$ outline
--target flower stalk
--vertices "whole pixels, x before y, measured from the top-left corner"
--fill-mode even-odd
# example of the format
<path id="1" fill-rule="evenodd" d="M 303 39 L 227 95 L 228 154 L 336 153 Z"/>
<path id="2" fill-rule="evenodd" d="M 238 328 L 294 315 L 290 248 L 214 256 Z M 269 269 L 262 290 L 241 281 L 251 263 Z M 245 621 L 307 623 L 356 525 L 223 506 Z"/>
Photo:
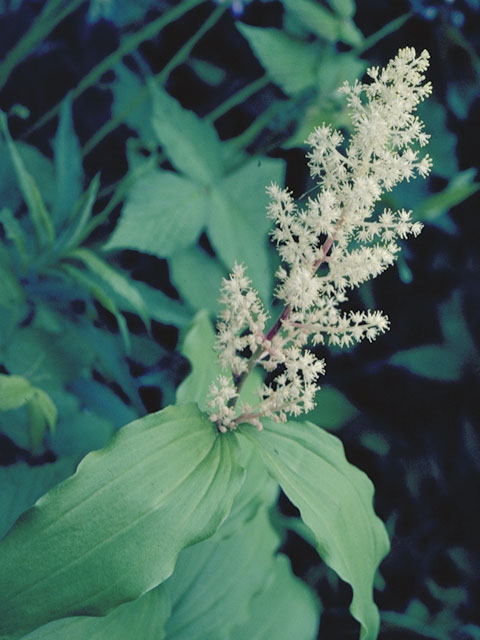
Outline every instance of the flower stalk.
<path id="1" fill-rule="evenodd" d="M 347 301 L 347 291 L 378 275 L 394 262 L 400 249 L 399 240 L 420 233 L 422 224 L 412 221 L 410 211 L 377 208 L 382 195 L 401 181 L 428 174 L 432 165 L 429 156 L 420 157 L 418 148 L 429 142 L 422 123 L 415 114 L 416 106 L 431 93 L 431 84 L 425 81 L 424 72 L 428 66 L 429 55 L 425 50 L 418 56 L 413 48 L 404 48 L 382 69 L 374 67 L 367 70 L 370 82 L 343 85 L 340 91 L 346 95 L 353 127 L 348 146 L 339 132 L 324 124 L 316 129 L 307 140 L 312 150 L 307 154 L 311 175 L 318 183 L 318 193 L 300 210 L 288 190 L 273 184 L 266 188 L 270 196 L 267 214 L 275 223 L 271 234 L 281 258 L 274 297 L 283 304 L 283 310 L 270 329 L 266 331 L 267 313 L 243 266 L 236 263 L 229 278 L 223 280 L 221 301 L 223 308 L 219 321 L 216 348 L 223 372 L 210 387 L 208 403 L 211 419 L 222 433 L 246 421 L 262 430 L 262 417 L 282 421 L 313 409 L 318 379 L 326 367 L 308 347 L 327 344 L 349 346 L 364 339 L 371 341 L 388 329 L 389 321 L 381 311 L 343 311 L 341 306 Z M 257 364 L 273 377 L 273 383 L 260 386 L 258 401 L 252 405 L 239 399 L 245 381 Z M 319 273 L 322 264 L 328 268 Z"/>

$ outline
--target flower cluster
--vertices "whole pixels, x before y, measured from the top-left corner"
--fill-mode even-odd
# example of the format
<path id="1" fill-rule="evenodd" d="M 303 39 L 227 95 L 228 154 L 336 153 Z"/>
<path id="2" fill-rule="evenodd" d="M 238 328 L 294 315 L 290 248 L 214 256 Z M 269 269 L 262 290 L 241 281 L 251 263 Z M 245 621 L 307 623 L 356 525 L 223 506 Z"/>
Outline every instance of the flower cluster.
<path id="1" fill-rule="evenodd" d="M 318 359 L 306 346 L 324 344 L 347 346 L 364 339 L 371 341 L 388 328 L 388 318 L 380 311 L 342 311 L 340 307 L 347 299 L 347 291 L 378 275 L 394 262 L 400 249 L 398 240 L 420 233 L 422 224 L 412 221 L 411 212 L 376 208 L 381 196 L 403 180 L 428 175 L 432 163 L 428 155 L 421 157 L 417 148 L 426 145 L 429 136 L 424 133 L 423 124 L 414 113 L 418 104 L 431 93 L 431 84 L 425 82 L 424 72 L 428 66 L 429 55 L 425 50 L 418 56 L 413 48 L 404 48 L 382 69 L 368 68 L 369 83 L 344 84 L 340 91 L 346 95 L 353 127 L 348 146 L 339 132 L 326 125 L 317 128 L 308 139 L 311 150 L 307 156 L 311 174 L 318 182 L 318 193 L 300 210 L 289 191 L 273 184 L 267 188 L 271 200 L 266 213 L 276 224 L 271 234 L 282 260 L 276 274 L 278 283 L 274 296 L 283 304 L 283 311 L 269 331 L 265 331 L 268 316 L 242 265 L 235 265 L 229 279 L 224 280 L 221 301 L 224 307 L 218 327 L 217 348 L 221 365 L 230 375 L 223 375 L 211 385 L 209 396 L 210 417 L 223 432 L 247 421 L 260 429 L 262 416 L 282 421 L 313 408 L 318 376 L 324 373 L 324 362 Z M 244 380 L 257 363 L 273 377 L 273 382 L 261 386 L 257 403 L 252 406 L 237 401 Z"/>

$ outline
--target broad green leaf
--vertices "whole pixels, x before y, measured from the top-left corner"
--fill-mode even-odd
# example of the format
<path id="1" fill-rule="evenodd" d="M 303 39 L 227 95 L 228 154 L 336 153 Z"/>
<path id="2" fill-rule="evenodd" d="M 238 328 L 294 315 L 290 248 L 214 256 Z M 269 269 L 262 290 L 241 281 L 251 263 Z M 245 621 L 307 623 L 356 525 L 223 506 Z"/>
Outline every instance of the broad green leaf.
<path id="1" fill-rule="evenodd" d="M 263 508 L 228 537 L 221 537 L 221 528 L 215 536 L 183 551 L 179 558 L 173 574 L 165 586 L 171 594 L 172 604 L 172 615 L 167 622 L 166 628 L 168 640 L 222 640 L 230 638 L 234 627 L 246 623 L 251 615 L 250 608 L 254 601 L 272 578 L 276 550 L 280 542 L 279 536 L 270 523 L 267 510 Z M 264 611 L 262 616 L 270 617 L 270 612 Z"/>
<path id="2" fill-rule="evenodd" d="M 221 372 L 214 350 L 215 334 L 209 315 L 205 310 L 197 313 L 190 328 L 183 341 L 181 350 L 183 355 L 188 358 L 192 367 L 192 371 L 177 389 L 177 403 L 182 404 L 196 401 L 201 409 L 206 410 L 206 400 L 210 384 Z"/>
<path id="3" fill-rule="evenodd" d="M 407 368 L 412 373 L 435 380 L 450 381 L 458 380 L 461 376 L 464 365 L 464 354 L 460 351 L 449 345 L 440 345 L 428 344 L 397 352 L 391 357 L 390 362 L 395 365 Z"/>
<path id="4" fill-rule="evenodd" d="M 207 255 L 200 247 L 190 247 L 172 256 L 169 260 L 170 275 L 174 285 L 185 302 L 195 310 L 207 309 L 212 313 L 218 313 L 220 308 L 219 301 L 222 278 L 227 275 L 227 271 L 220 262 Z"/>
<path id="5" fill-rule="evenodd" d="M 222 160 L 222 148 L 217 134 L 213 124 L 201 119 L 192 111 L 185 109 L 171 96 L 160 88 L 152 88 L 153 100 L 153 129 L 159 141 L 172 164 L 181 172 L 198 182 L 205 185 L 213 184 L 223 175 Z"/>
<path id="6" fill-rule="evenodd" d="M 256 160 L 251 161 L 229 176 L 217 187 L 212 190 L 212 200 L 210 216 L 208 224 L 208 233 L 215 250 L 227 267 L 231 269 L 236 261 L 248 265 L 247 274 L 265 302 L 272 298 L 273 282 L 271 257 L 267 234 L 271 224 L 266 215 L 267 196 L 264 188 L 272 182 L 281 182 L 283 165 L 281 161 L 263 158 L 260 163 Z"/>
<path id="7" fill-rule="evenodd" d="M 293 421 L 278 424 L 265 420 L 263 433 L 246 426 L 240 432 L 256 444 L 269 470 L 288 497 L 299 509 L 303 520 L 316 536 L 318 552 L 324 560 L 342 579 L 350 584 L 353 590 L 353 597 L 350 611 L 362 626 L 361 640 L 374 640 L 377 636 L 379 625 L 379 615 L 373 600 L 373 584 L 377 567 L 390 548 L 384 525 L 372 510 L 373 486 L 367 476 L 348 462 L 340 440 L 310 422 L 299 423 Z"/>
<path id="8" fill-rule="evenodd" d="M 316 79 L 319 50 L 316 44 L 297 40 L 277 29 L 254 27 L 240 23 L 236 26 L 249 43 L 252 49 L 272 80 L 288 95 L 296 94 L 314 85 Z"/>
<path id="9" fill-rule="evenodd" d="M 34 504 L 37 499 L 56 484 L 64 479 L 74 471 L 74 466 L 71 460 L 64 459 L 58 462 L 35 466 L 31 466 L 24 463 L 18 463 L 5 467 L 0 465 L 0 539 L 4 536 L 20 515 Z"/>
<path id="10" fill-rule="evenodd" d="M 24 405 L 30 400 L 36 390 L 26 378 L 16 375 L 12 375 L 0 374 L 0 410 L 5 411 L 15 409 Z"/>
<path id="11" fill-rule="evenodd" d="M 273 576 L 267 589 L 256 595 L 252 602 L 249 619 L 237 627 L 229 637 L 229 640 L 296 640 L 316 640 L 319 621 L 319 604 L 312 592 L 302 581 L 294 576 L 286 556 L 279 554 L 275 559 Z"/>
<path id="12" fill-rule="evenodd" d="M 81 462 L 75 474 L 43 496 L 32 509 L 25 513 L 0 544 L 0 560 L 3 570 L 0 576 L 0 633 L 17 637 L 57 618 L 79 615 L 103 615 L 124 602 L 133 600 L 164 581 L 172 573 L 179 551 L 212 535 L 228 513 L 243 477 L 243 471 L 236 461 L 237 444 L 234 437 L 218 437 L 211 423 L 202 416 L 194 404 L 166 409 L 138 420 L 120 430 L 105 449 L 91 453 Z"/>
<path id="13" fill-rule="evenodd" d="M 118 224 L 104 249 L 128 248 L 162 257 L 167 257 L 195 243 L 206 221 L 209 203 L 207 190 L 199 184 L 172 172 L 158 171 L 144 176 L 134 183 L 130 190 Z"/>
<path id="14" fill-rule="evenodd" d="M 39 243 L 46 241 L 48 244 L 52 244 L 55 238 L 55 233 L 52 222 L 34 178 L 27 170 L 13 140 L 10 135 L 5 114 L 0 111 L 0 127 L 5 138 L 10 155 L 16 174 L 20 190 L 29 210 Z"/>
<path id="15" fill-rule="evenodd" d="M 121 298 L 125 299 L 135 310 L 148 327 L 149 321 L 148 311 L 144 302 L 141 296 L 137 290 L 121 272 L 111 266 L 91 250 L 83 248 L 77 248 L 69 253 L 69 258 L 77 259 L 85 265 L 88 269 L 102 280 Z"/>
<path id="16" fill-rule="evenodd" d="M 67 618 L 56 620 L 43 626 L 22 638 L 22 640 L 84 640 L 130 640 L 137 638 L 144 640 L 162 640 L 166 638 L 164 627 L 166 621 L 170 613 L 171 605 L 169 596 L 163 584 L 132 602 L 128 602 L 118 607 L 103 617 L 91 617 L 87 616 Z"/>
<path id="17" fill-rule="evenodd" d="M 58 126 L 53 145 L 54 149 L 55 180 L 55 198 L 52 213 L 52 217 L 58 227 L 68 218 L 75 203 L 81 197 L 83 176 L 82 159 L 80 147 L 73 124 L 71 99 L 68 95 L 64 100 L 61 107 Z"/>
<path id="18" fill-rule="evenodd" d="M 246 470 L 245 479 L 233 502 L 231 511 L 215 535 L 216 539 L 231 536 L 242 530 L 245 523 L 250 521 L 259 510 L 271 509 L 278 499 L 279 487 L 276 481 L 272 478 L 256 448 L 243 438 L 239 438 L 237 443 L 241 446 L 242 465 Z"/>

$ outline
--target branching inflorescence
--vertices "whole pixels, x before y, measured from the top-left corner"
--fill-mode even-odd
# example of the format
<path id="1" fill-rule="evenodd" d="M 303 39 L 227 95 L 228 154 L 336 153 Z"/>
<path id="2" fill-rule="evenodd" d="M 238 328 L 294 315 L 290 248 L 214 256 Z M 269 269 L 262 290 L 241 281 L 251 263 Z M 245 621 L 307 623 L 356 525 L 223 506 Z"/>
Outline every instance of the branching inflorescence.
<path id="1" fill-rule="evenodd" d="M 344 84 L 340 91 L 345 94 L 354 128 L 347 147 L 341 133 L 326 125 L 317 128 L 307 140 L 312 150 L 307 154 L 311 175 L 318 183 L 318 196 L 309 199 L 303 209 L 298 208 L 289 191 L 273 184 L 266 188 L 271 198 L 267 211 L 275 226 L 271 233 L 282 261 L 276 273 L 278 284 L 274 295 L 283 305 L 283 310 L 271 328 L 267 330 L 267 314 L 242 265 L 236 264 L 228 279 L 223 281 L 221 302 L 224 306 L 219 322 L 216 349 L 224 372 L 210 387 L 208 404 L 211 419 L 222 433 L 242 423 L 250 423 L 261 429 L 263 416 L 282 421 L 313 409 L 318 377 L 324 373 L 324 364 L 306 346 L 324 344 L 348 346 L 365 338 L 370 341 L 389 328 L 388 318 L 380 311 L 343 311 L 338 307 L 347 300 L 347 291 L 378 275 L 394 262 L 400 249 L 398 240 L 421 233 L 422 225 L 412 220 L 410 211 L 376 210 L 383 193 L 402 181 L 418 176 L 427 177 L 431 167 L 429 155 L 420 158 L 416 147 L 426 145 L 429 137 L 423 130 L 423 124 L 414 113 L 418 104 L 431 93 L 431 84 L 425 81 L 424 73 L 429 63 L 429 54 L 425 50 L 418 56 L 413 48 L 404 48 L 383 68 L 367 69 L 368 83 Z M 272 384 L 260 386 L 258 403 L 251 405 L 237 400 L 245 379 L 256 364 L 268 372 L 278 372 Z"/>

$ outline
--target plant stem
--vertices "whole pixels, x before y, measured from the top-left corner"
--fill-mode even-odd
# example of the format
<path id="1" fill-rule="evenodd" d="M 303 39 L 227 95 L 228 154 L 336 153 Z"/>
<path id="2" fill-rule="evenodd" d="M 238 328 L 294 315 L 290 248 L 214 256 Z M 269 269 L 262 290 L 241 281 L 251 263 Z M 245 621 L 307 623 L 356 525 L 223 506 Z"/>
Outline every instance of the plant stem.
<path id="1" fill-rule="evenodd" d="M 63 0 L 51 0 L 45 6 L 40 14 L 34 21 L 32 26 L 8 53 L 0 68 L 0 88 L 6 83 L 11 73 L 14 69 L 24 58 L 28 56 L 41 40 L 58 24 L 68 15 L 78 8 L 86 0 L 71 0 L 63 10 L 58 12 L 57 15 L 52 15 L 57 10 L 58 6 L 62 4 Z"/>
<path id="2" fill-rule="evenodd" d="M 377 31 L 369 36 L 358 46 L 353 49 L 352 53 L 356 55 L 360 55 L 375 45 L 385 37 L 393 33 L 402 27 L 404 23 L 408 21 L 414 13 L 410 11 L 392 20 Z"/>
<path id="3" fill-rule="evenodd" d="M 264 75 L 243 87 L 224 102 L 217 107 L 206 116 L 206 119 L 210 121 L 215 121 L 221 117 L 233 108 L 268 85 L 270 81 L 266 75 Z"/>
<path id="4" fill-rule="evenodd" d="M 229 406 L 233 408 L 236 404 L 242 388 L 244 384 L 265 350 L 264 345 L 260 344 L 248 360 L 247 369 L 239 376 L 234 380 L 237 393 L 235 397 L 230 400 Z M 288 318 L 292 311 L 291 305 L 287 304 L 283 309 L 275 322 L 265 336 L 264 341 L 270 343 L 282 328 L 284 323 Z M 335 235 L 331 234 L 324 242 L 320 249 L 320 256 L 315 262 L 312 269 L 312 275 L 314 275 L 322 264 L 327 261 L 327 257 L 335 239 Z"/>
<path id="5" fill-rule="evenodd" d="M 227 8 L 222 6 L 213 11 L 204 23 L 178 51 L 160 72 L 153 76 L 152 80 L 154 80 L 161 85 L 166 80 L 173 69 L 186 60 L 195 46 L 205 33 L 209 31 L 225 11 Z M 117 116 L 111 119 L 102 127 L 87 141 L 82 150 L 83 156 L 87 155 L 100 141 L 120 124 L 125 121 L 129 114 L 139 107 L 149 94 L 149 86 L 146 85 L 133 97 Z"/>
<path id="6" fill-rule="evenodd" d="M 168 24 L 180 18 L 184 14 L 198 5 L 202 4 L 206 0 L 185 0 L 177 6 L 174 7 L 154 20 L 138 31 L 126 37 L 119 48 L 110 54 L 88 73 L 70 93 L 72 101 L 74 100 L 89 87 L 95 83 L 105 72 L 109 70 L 120 60 L 125 56 L 133 52 L 141 43 L 154 37 Z M 63 99 L 53 107 L 22 135 L 23 139 L 58 115 Z"/>

